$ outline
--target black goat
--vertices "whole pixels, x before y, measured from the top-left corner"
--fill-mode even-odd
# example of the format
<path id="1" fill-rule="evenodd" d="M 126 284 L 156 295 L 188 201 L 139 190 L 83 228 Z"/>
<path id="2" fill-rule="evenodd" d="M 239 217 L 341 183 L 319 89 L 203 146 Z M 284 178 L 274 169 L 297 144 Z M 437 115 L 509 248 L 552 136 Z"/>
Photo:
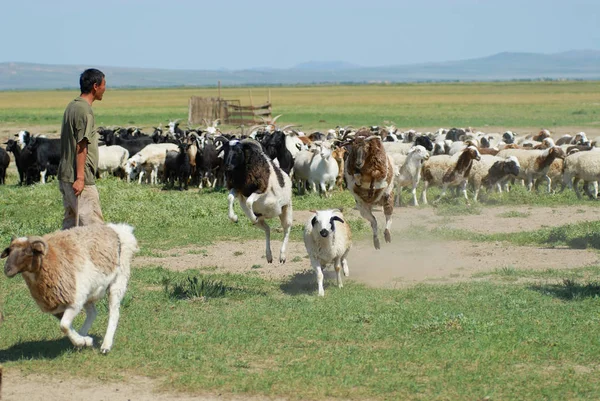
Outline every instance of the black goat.
<path id="1" fill-rule="evenodd" d="M 289 175 L 294 165 L 294 159 L 291 154 L 286 145 L 286 134 L 278 130 L 269 135 L 265 135 L 261 144 L 266 155 L 273 160 L 277 159 L 280 167 L 284 171 Z"/>
<path id="2" fill-rule="evenodd" d="M 6 172 L 10 162 L 10 157 L 6 150 L 2 148 L 0 148 L 0 184 L 5 184 Z"/>
<path id="3" fill-rule="evenodd" d="M 41 175 L 41 182 L 46 184 L 46 176 L 55 176 L 60 162 L 61 150 L 60 139 L 52 139 L 41 137 L 32 137 L 26 147 L 31 153 L 35 155 L 35 159 Z"/>

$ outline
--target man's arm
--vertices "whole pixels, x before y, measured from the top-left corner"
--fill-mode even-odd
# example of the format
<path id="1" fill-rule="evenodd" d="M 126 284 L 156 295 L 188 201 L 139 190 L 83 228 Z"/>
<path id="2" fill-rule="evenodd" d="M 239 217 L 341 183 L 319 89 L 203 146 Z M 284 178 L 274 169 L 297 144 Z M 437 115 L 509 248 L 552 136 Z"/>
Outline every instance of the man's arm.
<path id="1" fill-rule="evenodd" d="M 85 139 L 76 144 L 76 179 L 72 186 L 76 196 L 79 196 L 82 192 L 84 188 L 85 184 L 85 167 L 88 150 L 88 143 L 87 139 Z"/>

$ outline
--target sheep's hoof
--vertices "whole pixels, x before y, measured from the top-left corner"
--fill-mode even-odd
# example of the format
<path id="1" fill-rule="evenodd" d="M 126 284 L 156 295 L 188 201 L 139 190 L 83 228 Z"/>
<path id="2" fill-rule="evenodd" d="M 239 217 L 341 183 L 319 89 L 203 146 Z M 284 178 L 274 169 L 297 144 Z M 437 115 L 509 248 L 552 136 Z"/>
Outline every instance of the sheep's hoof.
<path id="1" fill-rule="evenodd" d="M 381 248 L 380 246 L 380 242 L 378 237 L 374 237 L 373 240 L 374 245 L 375 249 L 379 250 Z"/>
<path id="2" fill-rule="evenodd" d="M 103 355 L 107 355 L 110 351 L 110 348 L 103 348 L 102 347 L 101 352 Z"/>
<path id="3" fill-rule="evenodd" d="M 272 263 L 273 262 L 273 258 L 272 255 L 268 254 L 267 253 L 266 258 L 268 263 Z"/>
<path id="4" fill-rule="evenodd" d="M 391 234 L 389 230 L 387 228 L 384 232 L 384 236 L 385 240 L 387 243 L 391 243 Z"/>
<path id="5" fill-rule="evenodd" d="M 279 262 L 282 264 L 284 264 L 286 261 L 286 257 L 284 256 L 280 256 Z"/>

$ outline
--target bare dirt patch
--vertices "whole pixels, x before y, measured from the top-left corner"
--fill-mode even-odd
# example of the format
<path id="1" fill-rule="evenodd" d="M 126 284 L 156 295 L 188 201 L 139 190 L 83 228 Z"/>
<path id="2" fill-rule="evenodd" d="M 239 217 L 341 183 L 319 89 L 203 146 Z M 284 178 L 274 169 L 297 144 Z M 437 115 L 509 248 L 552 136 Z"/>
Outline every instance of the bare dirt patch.
<path id="1" fill-rule="evenodd" d="M 18 400 L 37 401 L 70 400 L 103 401 L 194 401 L 257 401 L 265 398 L 242 396 L 237 397 L 233 396 L 218 394 L 190 395 L 160 391 L 156 387 L 156 381 L 143 377 L 131 378 L 125 382 L 104 382 L 96 380 L 84 380 L 71 378 L 67 379 L 59 379 L 47 376 L 34 374 L 25 376 L 19 372 L 5 369 L 4 381 L 1 395 L 2 399 L 14 401 Z M 278 398 L 272 401 L 283 401 Z"/>
<path id="2" fill-rule="evenodd" d="M 383 244 L 381 251 L 376 251 L 370 241 L 356 241 L 349 256 L 350 279 L 375 287 L 396 288 L 420 282 L 449 282 L 469 280 L 473 274 L 505 267 L 524 269 L 572 268 L 593 265 L 599 263 L 598 253 L 594 250 L 536 247 L 521 247 L 499 242 L 473 243 L 467 241 L 411 240 L 393 240 L 392 244 Z M 267 278 L 282 279 L 292 277 L 299 280 L 298 285 L 304 285 L 306 281 L 312 281 L 310 262 L 302 242 L 289 242 L 287 262 L 268 264 L 264 256 L 264 240 L 222 241 L 210 246 L 172 249 L 161 253 L 162 257 L 139 257 L 135 259 L 134 266 L 158 265 L 168 269 L 181 271 L 194 268 L 206 271 L 244 273 L 253 272 Z M 600 208 L 594 206 L 578 205 L 558 208 L 542 207 L 490 207 L 482 209 L 481 214 L 449 217 L 437 215 L 434 208 L 399 208 L 395 210 L 393 231 L 397 233 L 411 226 L 424 227 L 428 229 L 444 226 L 450 228 L 469 230 L 486 234 L 516 232 L 600 219 Z M 295 224 L 304 224 L 312 213 L 307 211 L 295 212 Z M 277 260 L 280 241 L 271 240 L 275 260 Z M 345 210 L 346 218 L 358 217 L 357 210 Z M 334 279 L 335 275 L 331 268 L 325 271 L 326 278 Z M 382 213 L 375 211 L 380 218 Z"/>

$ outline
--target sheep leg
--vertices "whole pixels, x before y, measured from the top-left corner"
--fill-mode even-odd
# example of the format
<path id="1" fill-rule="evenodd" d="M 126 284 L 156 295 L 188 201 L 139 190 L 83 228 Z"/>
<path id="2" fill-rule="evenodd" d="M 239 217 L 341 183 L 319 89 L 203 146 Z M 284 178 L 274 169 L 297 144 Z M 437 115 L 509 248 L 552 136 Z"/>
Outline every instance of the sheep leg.
<path id="1" fill-rule="evenodd" d="M 84 322 L 84 323 L 79 331 L 80 336 L 87 336 L 88 333 L 97 315 L 97 311 L 94 303 L 90 302 L 86 304 L 85 303 L 84 307 L 86 314 L 86 318 Z"/>
<path id="2" fill-rule="evenodd" d="M 239 222 L 238 221 L 238 217 L 235 213 L 233 207 L 233 206 L 235 199 L 235 190 L 231 189 L 228 195 L 228 213 L 229 219 L 235 223 Z"/>
<path id="3" fill-rule="evenodd" d="M 348 252 L 346 252 L 342 258 L 342 267 L 344 275 L 344 276 L 348 277 L 349 275 L 349 268 L 347 260 L 347 256 Z"/>
<path id="4" fill-rule="evenodd" d="M 127 285 L 127 276 L 121 274 L 117 279 L 110 287 L 109 292 L 109 318 L 107 330 L 101 347 L 101 352 L 104 354 L 108 353 L 111 349 L 113 344 L 114 336 L 120 316 L 120 305 L 125 293 Z"/>
<path id="5" fill-rule="evenodd" d="M 78 315 L 83 306 L 75 305 L 73 306 L 69 306 L 64 312 L 60 324 L 61 331 L 67 336 L 74 346 L 80 348 L 85 346 L 90 348 L 93 344 L 93 340 L 92 337 L 86 336 L 82 336 L 78 333 L 72 328 L 72 323 L 75 317 Z"/>
<path id="6" fill-rule="evenodd" d="M 256 193 L 252 193 L 246 200 L 245 202 L 240 202 L 240 206 L 241 206 L 243 211 L 253 224 L 257 224 L 258 222 L 258 218 L 255 214 L 253 210 L 253 204 L 260 195 Z"/>
<path id="7" fill-rule="evenodd" d="M 380 242 L 378 236 L 378 230 L 377 221 L 371 211 L 371 207 L 366 205 L 361 202 L 358 205 L 360 213 L 362 217 L 370 222 L 373 234 L 373 242 L 375 249 L 380 249 Z"/>
<path id="8" fill-rule="evenodd" d="M 324 182 L 320 182 L 319 184 L 320 188 L 320 195 L 327 198 L 327 190 Z"/>
<path id="9" fill-rule="evenodd" d="M 266 258 L 268 263 L 272 263 L 273 259 L 270 244 L 270 228 L 269 226 L 263 218 L 260 218 L 255 224 L 259 227 L 265 231 L 266 245 Z"/>
<path id="10" fill-rule="evenodd" d="M 460 187 L 460 190 L 463 194 L 466 201 L 466 205 L 469 206 L 470 206 L 470 204 L 467 193 L 467 181 L 466 181 L 462 183 Z"/>
<path id="11" fill-rule="evenodd" d="M 317 259 L 311 256 L 311 263 L 314 270 L 317 276 L 318 290 L 318 295 L 320 296 L 324 296 L 323 282 L 324 276 L 322 271 L 322 267 Z"/>
<path id="12" fill-rule="evenodd" d="M 544 176 L 544 177 L 547 183 L 547 187 L 548 193 L 552 193 L 552 187 L 551 189 L 552 182 L 551 178 L 547 175 Z"/>
<path id="13" fill-rule="evenodd" d="M 341 258 L 337 258 L 333 261 L 335 272 L 336 270 L 337 282 L 338 288 L 343 288 L 343 285 L 341 271 Z"/>
<path id="14" fill-rule="evenodd" d="M 428 181 L 424 181 L 424 186 L 421 197 L 422 199 L 422 203 L 425 205 L 429 204 L 428 203 L 427 198 L 427 194 L 426 196 L 428 185 Z"/>
<path id="15" fill-rule="evenodd" d="M 573 188 L 576 194 L 578 199 L 581 199 L 581 193 L 579 192 L 579 188 L 578 184 L 580 180 L 579 178 L 575 177 L 572 184 L 572 188 Z"/>
<path id="16" fill-rule="evenodd" d="M 417 198 L 417 194 L 416 193 L 418 182 L 413 182 L 412 190 L 411 192 L 413 199 L 413 205 L 416 207 L 420 206 L 419 205 Z M 399 194 L 398 195 L 399 197 Z"/>
<path id="17" fill-rule="evenodd" d="M 280 217 L 281 224 L 284 232 L 284 236 L 282 244 L 280 251 L 280 263 L 286 263 L 286 251 L 290 233 L 293 223 L 292 212 L 292 208 L 291 204 L 282 207 L 282 211 L 279 217 Z"/>
<path id="18" fill-rule="evenodd" d="M 384 213 L 386 221 L 386 224 L 384 232 L 384 237 L 386 242 L 389 243 L 391 242 L 391 229 L 392 223 L 393 205 L 393 201 L 394 197 L 393 192 L 389 194 L 384 194 L 383 199 L 384 203 L 383 205 Z"/>
<path id="19" fill-rule="evenodd" d="M 140 184 L 141 186 L 142 179 L 144 175 L 145 171 L 143 170 L 142 169 L 139 173 L 139 177 L 138 184 Z"/>
<path id="20" fill-rule="evenodd" d="M 44 184 L 46 183 L 46 179 L 45 178 L 47 173 L 47 169 L 42 170 L 44 171 L 40 171 L 41 183 Z"/>

